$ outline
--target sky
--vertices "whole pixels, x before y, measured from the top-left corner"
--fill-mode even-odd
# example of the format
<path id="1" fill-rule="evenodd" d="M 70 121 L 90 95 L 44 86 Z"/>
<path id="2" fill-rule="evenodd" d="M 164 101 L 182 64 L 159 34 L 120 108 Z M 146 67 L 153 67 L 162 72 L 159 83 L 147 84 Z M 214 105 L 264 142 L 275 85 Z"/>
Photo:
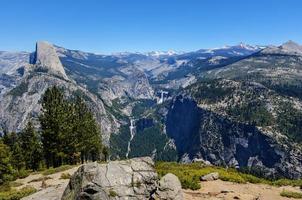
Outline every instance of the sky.
<path id="1" fill-rule="evenodd" d="M 47 41 L 69 49 L 79 49 L 85 51 L 99 53 L 126 52 L 145 52 L 155 50 L 165 50 L 190 51 L 205 48 L 220 47 L 226 45 L 232 45 L 242 42 L 254 45 L 256 44 L 263 45 L 271 44 L 278 45 L 291 39 L 302 44 L 302 0 L 297 0 L 0 0 L 0 50 L 15 51 L 34 51 L 35 41 Z"/>

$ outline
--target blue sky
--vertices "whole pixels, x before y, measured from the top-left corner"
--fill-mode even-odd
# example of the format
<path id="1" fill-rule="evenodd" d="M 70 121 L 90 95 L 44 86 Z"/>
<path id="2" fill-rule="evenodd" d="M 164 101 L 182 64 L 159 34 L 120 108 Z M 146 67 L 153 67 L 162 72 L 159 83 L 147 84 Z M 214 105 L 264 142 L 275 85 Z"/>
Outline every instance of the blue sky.
<path id="1" fill-rule="evenodd" d="M 279 44 L 290 39 L 302 43 L 302 0 L 296 0 L 23 0 L 0 0 L 0 50 L 16 51 L 21 50 L 32 51 L 37 40 L 46 40 L 61 46 L 68 48 L 100 53 L 105 53 L 125 51 L 136 51 L 167 50 L 172 49 L 182 51 L 188 51 L 202 48 L 217 47 L 228 44 L 232 45 L 241 42 L 252 44 Z"/>

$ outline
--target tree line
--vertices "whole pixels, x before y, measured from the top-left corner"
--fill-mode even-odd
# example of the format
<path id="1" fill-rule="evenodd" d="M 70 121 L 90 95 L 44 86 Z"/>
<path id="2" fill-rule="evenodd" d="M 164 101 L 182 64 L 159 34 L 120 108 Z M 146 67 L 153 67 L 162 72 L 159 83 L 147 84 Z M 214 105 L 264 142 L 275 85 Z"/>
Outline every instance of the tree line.
<path id="1" fill-rule="evenodd" d="M 42 109 L 39 117 L 40 129 L 36 130 L 31 120 L 20 133 L 10 132 L 12 133 L 5 132 L 0 139 L 0 184 L 18 177 L 22 177 L 26 170 L 37 170 L 46 167 L 58 167 L 64 164 L 72 164 L 83 163 L 87 161 L 93 161 L 100 160 L 102 157 L 107 160 L 108 152 L 107 148 L 102 145 L 101 132 L 91 111 L 85 103 L 82 97 L 78 95 L 69 99 L 66 98 L 62 90 L 55 86 L 46 90 L 41 100 Z"/>

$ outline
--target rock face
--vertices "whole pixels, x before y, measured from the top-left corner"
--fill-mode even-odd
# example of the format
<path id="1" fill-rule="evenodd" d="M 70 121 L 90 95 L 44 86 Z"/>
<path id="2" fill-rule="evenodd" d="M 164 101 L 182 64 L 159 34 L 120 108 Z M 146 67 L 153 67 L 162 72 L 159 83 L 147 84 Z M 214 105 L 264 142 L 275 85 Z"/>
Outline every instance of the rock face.
<path id="1" fill-rule="evenodd" d="M 131 66 L 131 67 L 121 69 L 122 76 L 114 76 L 109 78 L 105 78 L 102 83 L 100 87 L 100 93 L 103 99 L 110 104 L 113 99 L 119 99 L 127 96 L 136 99 L 152 99 L 154 96 L 154 92 L 151 86 L 145 73 L 138 69 Z"/>
<path id="2" fill-rule="evenodd" d="M 64 69 L 54 47 L 50 43 L 46 42 L 37 42 L 36 47 L 36 51 L 33 58 L 31 58 L 31 64 L 35 64 L 38 71 L 39 70 L 47 70 L 51 73 L 53 74 L 62 76 L 64 79 L 68 79 Z"/>
<path id="3" fill-rule="evenodd" d="M 114 128 L 114 121 L 110 121 L 109 116 L 105 109 L 103 102 L 94 95 L 82 87 L 78 86 L 71 82 L 46 74 L 39 73 L 31 77 L 25 79 L 17 88 L 22 88 L 18 93 L 11 91 L 2 98 L 0 102 L 0 124 L 4 126 L 7 130 L 11 131 L 16 130 L 18 131 L 23 129 L 27 123 L 28 119 L 36 120 L 40 113 L 41 109 L 40 100 L 47 88 L 54 86 L 61 86 L 65 91 L 67 96 L 72 96 L 76 92 L 80 92 L 87 100 L 88 98 L 87 104 L 92 110 L 95 115 L 96 119 L 100 126 L 102 131 L 104 142 L 108 143 L 110 135 Z"/>
<path id="4" fill-rule="evenodd" d="M 62 200 L 73 200 L 78 199 L 97 200 L 101 199 L 106 200 L 116 199 L 121 200 L 127 199 L 136 200 L 152 199 L 181 200 L 183 199 L 180 183 L 177 177 L 171 174 L 165 175 L 159 182 L 157 174 L 154 169 L 154 164 L 151 158 L 147 157 L 142 158 L 135 158 L 130 160 L 120 161 L 115 161 L 104 164 L 93 163 L 82 166 L 72 177 L 63 195 Z"/>
<path id="5" fill-rule="evenodd" d="M 302 46 L 290 40 L 290 41 L 287 42 L 278 47 L 270 47 L 263 50 L 262 53 L 273 54 L 279 54 L 292 55 L 296 55 L 301 56 L 302 54 Z"/>
<path id="6" fill-rule="evenodd" d="M 199 107 L 195 101 L 187 97 L 180 96 L 176 98 L 169 111 L 166 124 L 167 130 L 167 134 L 174 139 L 180 157 L 188 156 L 190 160 L 197 158 L 201 158 L 208 161 L 216 165 L 225 165 L 239 168 L 244 167 L 248 167 L 254 170 L 262 170 L 266 176 L 281 176 L 291 178 L 298 178 L 302 177 L 302 165 L 301 154 L 297 147 L 289 143 L 284 142 L 280 144 L 276 139 L 266 134 L 254 126 L 229 120 L 212 112 Z"/>
<path id="7" fill-rule="evenodd" d="M 0 129 L 11 131 L 21 131 L 30 118 L 38 126 L 38 118 L 41 109 L 40 100 L 47 88 L 54 86 L 58 86 L 64 90 L 67 96 L 72 96 L 78 93 L 82 95 L 87 101 L 88 106 L 89 106 L 94 114 L 97 121 L 100 126 L 104 143 L 107 144 L 109 143 L 110 134 L 118 128 L 118 124 L 113 116 L 106 111 L 103 101 L 96 95 L 80 85 L 77 84 L 72 80 L 68 78 L 56 52 L 54 46 L 46 42 L 37 42 L 36 46 L 36 50 L 33 54 L 25 53 L 14 54 L 4 53 L 0 53 Z M 26 63 L 26 59 L 30 60 L 30 64 Z M 9 65 L 5 63 L 12 63 Z M 5 73 L 1 75 L 2 71 Z"/>
<path id="8" fill-rule="evenodd" d="M 29 59 L 30 53 L 24 52 L 8 52 L 0 51 L 0 74 L 15 75 L 13 74 L 18 73 L 18 68 L 22 67 L 28 64 L 29 63 Z"/>

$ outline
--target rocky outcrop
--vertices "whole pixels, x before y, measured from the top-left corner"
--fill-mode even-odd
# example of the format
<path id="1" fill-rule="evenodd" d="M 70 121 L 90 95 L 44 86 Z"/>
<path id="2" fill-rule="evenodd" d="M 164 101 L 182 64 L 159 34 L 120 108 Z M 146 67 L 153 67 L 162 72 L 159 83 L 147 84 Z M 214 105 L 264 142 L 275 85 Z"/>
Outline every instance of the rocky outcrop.
<path id="1" fill-rule="evenodd" d="M 237 168 L 249 168 L 258 173 L 260 172 L 269 177 L 273 177 L 280 176 L 290 178 L 302 178 L 302 166 L 301 151 L 295 146 L 289 142 L 284 141 L 281 143 L 274 138 L 266 134 L 253 125 L 232 121 L 224 117 L 199 107 L 195 101 L 188 97 L 178 96 L 173 102 L 167 115 L 166 125 L 167 129 L 167 133 L 175 142 L 180 157 L 186 157 L 186 160 L 197 158 L 201 158 L 213 164 L 218 165 L 229 166 Z"/>
<path id="2" fill-rule="evenodd" d="M 108 144 L 110 135 L 117 128 L 117 124 L 114 117 L 109 114 L 106 110 L 102 101 L 95 95 L 91 93 L 85 89 L 71 82 L 58 77 L 53 76 L 49 74 L 41 73 L 37 74 L 33 73 L 27 77 L 17 86 L 12 90 L 8 92 L 1 98 L 0 105 L 0 126 L 4 127 L 7 131 L 19 131 L 23 129 L 29 119 L 33 120 L 34 122 L 37 121 L 39 115 L 41 110 L 41 104 L 40 100 L 47 88 L 54 86 L 58 86 L 64 90 L 66 95 L 70 97 L 75 94 L 78 93 L 82 94 L 87 101 L 88 106 L 90 107 L 95 116 L 97 121 L 101 128 L 104 143 Z"/>
<path id="3" fill-rule="evenodd" d="M 64 79 L 68 79 L 62 64 L 59 58 L 53 45 L 47 42 L 37 42 L 36 46 L 36 50 L 32 58 L 31 59 L 31 64 L 35 64 L 35 70 L 47 70 L 48 72 L 53 74 L 59 76 L 63 77 Z"/>
<path id="4" fill-rule="evenodd" d="M 109 78 L 104 78 L 100 87 L 100 92 L 103 99 L 110 105 L 113 99 L 118 99 L 124 97 L 130 97 L 136 99 L 154 99 L 154 91 L 149 82 L 148 78 L 144 72 L 132 66 L 128 67 L 121 68 L 119 73 L 123 75 L 116 75 Z"/>
<path id="5" fill-rule="evenodd" d="M 128 199 L 135 200 L 155 199 L 178 200 L 183 200 L 180 182 L 177 177 L 171 174 L 166 175 L 160 181 L 157 174 L 154 169 L 154 164 L 151 158 L 147 157 L 143 158 L 138 158 L 122 161 L 115 161 L 104 164 L 92 163 L 84 165 L 78 169 L 78 170 L 72 177 L 63 195 L 62 200 L 77 200 L 81 199 L 92 200 L 109 200 L 113 199 L 124 200 Z"/>

